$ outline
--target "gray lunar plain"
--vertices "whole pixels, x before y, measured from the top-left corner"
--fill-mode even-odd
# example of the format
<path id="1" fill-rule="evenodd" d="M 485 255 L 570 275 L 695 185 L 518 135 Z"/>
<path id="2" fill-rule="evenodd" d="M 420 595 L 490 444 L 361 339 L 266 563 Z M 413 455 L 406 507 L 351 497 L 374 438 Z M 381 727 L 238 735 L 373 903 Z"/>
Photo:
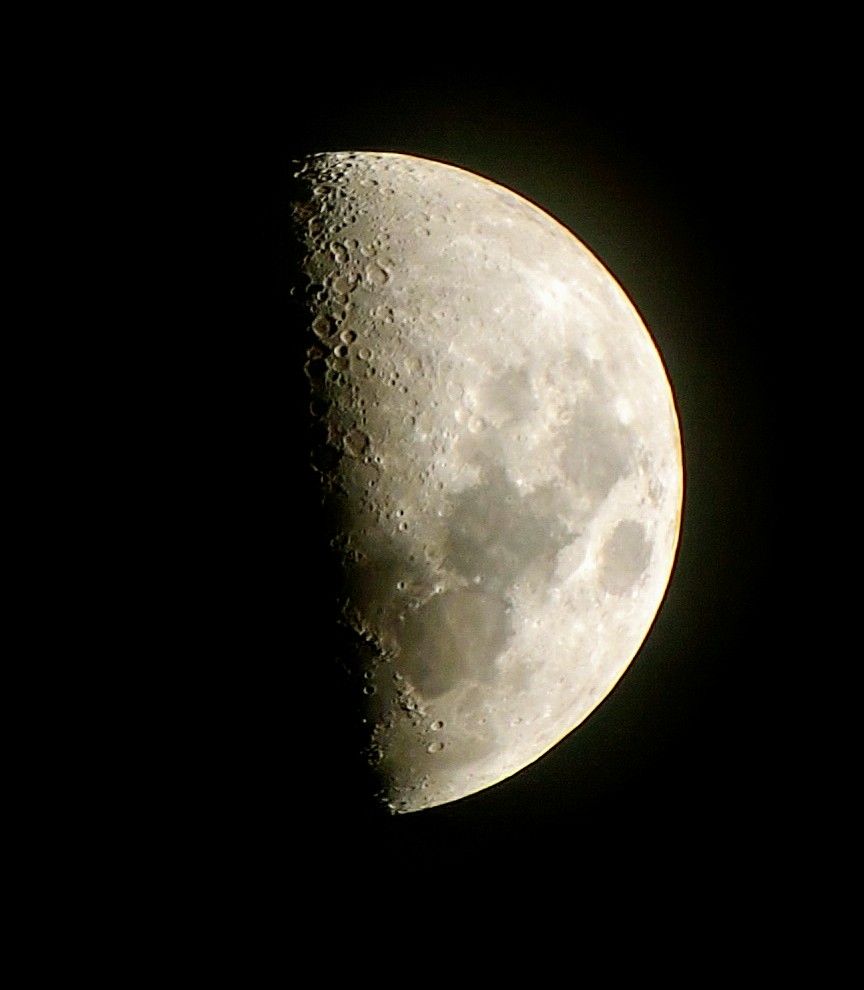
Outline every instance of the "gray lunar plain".
<path id="1" fill-rule="evenodd" d="M 295 205 L 310 307 L 307 370 L 314 414 L 326 436 L 326 455 L 318 459 L 322 495 L 335 513 L 334 533 L 347 579 L 341 618 L 356 633 L 369 732 L 369 759 L 379 770 L 383 798 L 395 812 L 409 812 L 455 800 L 499 781 L 531 763 L 583 721 L 615 685 L 639 649 L 660 606 L 671 572 L 678 538 L 683 488 L 680 439 L 672 394 L 658 352 L 636 311 L 614 279 L 569 231 L 527 201 L 488 180 L 441 163 L 390 153 L 351 152 L 314 155 L 298 171 L 305 198 Z"/>

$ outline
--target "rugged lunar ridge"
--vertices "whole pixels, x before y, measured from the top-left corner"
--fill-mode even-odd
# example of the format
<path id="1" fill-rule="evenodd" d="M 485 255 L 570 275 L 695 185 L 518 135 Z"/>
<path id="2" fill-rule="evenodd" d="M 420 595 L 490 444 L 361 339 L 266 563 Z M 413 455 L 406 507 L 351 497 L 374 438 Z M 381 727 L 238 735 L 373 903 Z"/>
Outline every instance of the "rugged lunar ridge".
<path id="1" fill-rule="evenodd" d="M 324 496 L 334 510 L 347 584 L 342 616 L 367 647 L 358 651 L 368 711 L 369 759 L 380 769 L 383 797 L 394 811 L 411 811 L 453 800 L 496 782 L 529 764 L 585 719 L 621 677 L 646 635 L 668 584 L 678 535 L 682 490 L 678 427 L 669 385 L 653 342 L 625 294 L 589 251 L 562 226 L 514 193 L 451 166 L 405 156 L 367 152 L 323 154 L 305 161 L 298 174 L 307 197 L 296 205 L 311 312 L 307 374 L 323 443 L 315 453 Z"/>

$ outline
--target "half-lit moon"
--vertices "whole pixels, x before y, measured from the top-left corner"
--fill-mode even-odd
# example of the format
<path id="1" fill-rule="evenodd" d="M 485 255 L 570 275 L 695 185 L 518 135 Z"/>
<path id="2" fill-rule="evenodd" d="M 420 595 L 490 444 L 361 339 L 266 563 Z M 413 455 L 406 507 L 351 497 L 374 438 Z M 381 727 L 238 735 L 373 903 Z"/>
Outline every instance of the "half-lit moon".
<path id="1" fill-rule="evenodd" d="M 316 461 L 345 575 L 340 619 L 356 633 L 356 662 L 368 705 L 369 759 L 380 771 L 382 795 L 395 811 L 411 811 L 451 801 L 496 783 L 531 763 L 582 722 L 615 685 L 641 646 L 660 606 L 672 569 L 679 531 L 683 484 L 679 431 L 671 389 L 656 347 L 633 305 L 608 271 L 565 227 L 513 192 L 453 166 L 402 155 L 364 152 L 319 154 L 304 162 L 298 177 L 305 192 L 295 209 L 308 283 L 310 343 L 307 371 L 322 438 Z"/>

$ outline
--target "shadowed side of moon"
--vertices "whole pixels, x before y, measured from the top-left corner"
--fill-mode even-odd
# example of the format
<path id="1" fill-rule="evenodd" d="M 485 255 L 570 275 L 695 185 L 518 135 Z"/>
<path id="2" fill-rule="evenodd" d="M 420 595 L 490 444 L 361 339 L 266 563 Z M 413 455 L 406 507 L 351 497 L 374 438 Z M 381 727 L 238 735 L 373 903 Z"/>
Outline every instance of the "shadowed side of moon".
<path id="1" fill-rule="evenodd" d="M 301 167 L 295 212 L 308 316 L 305 361 L 314 438 L 313 460 L 338 571 L 338 615 L 344 633 L 353 643 L 346 664 L 362 695 L 368 759 L 380 777 L 381 796 L 396 811 L 412 811 L 458 798 L 496 782 L 533 761 L 583 720 L 615 684 L 640 646 L 663 597 L 677 544 L 682 488 L 679 430 L 663 365 L 639 317 L 615 281 L 568 231 L 513 193 L 452 167 L 399 155 L 335 153 L 313 157 Z"/>

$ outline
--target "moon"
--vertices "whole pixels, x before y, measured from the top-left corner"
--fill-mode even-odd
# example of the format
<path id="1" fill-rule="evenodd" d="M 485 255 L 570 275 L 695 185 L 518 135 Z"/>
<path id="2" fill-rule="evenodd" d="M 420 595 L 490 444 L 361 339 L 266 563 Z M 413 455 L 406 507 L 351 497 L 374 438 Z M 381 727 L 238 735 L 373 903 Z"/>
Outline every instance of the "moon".
<path id="1" fill-rule="evenodd" d="M 306 366 L 316 443 L 312 455 L 341 573 L 337 618 L 352 639 L 351 672 L 362 700 L 368 760 L 377 775 L 380 799 L 394 812 L 411 812 L 450 802 L 495 784 L 534 762 L 588 717 L 618 682 L 646 638 L 670 580 L 679 535 L 683 492 L 682 447 L 672 391 L 655 344 L 627 295 L 594 255 L 564 226 L 516 193 L 451 165 L 395 153 L 338 152 L 313 155 L 299 165 L 293 215 L 300 244 L 309 337 Z"/>

